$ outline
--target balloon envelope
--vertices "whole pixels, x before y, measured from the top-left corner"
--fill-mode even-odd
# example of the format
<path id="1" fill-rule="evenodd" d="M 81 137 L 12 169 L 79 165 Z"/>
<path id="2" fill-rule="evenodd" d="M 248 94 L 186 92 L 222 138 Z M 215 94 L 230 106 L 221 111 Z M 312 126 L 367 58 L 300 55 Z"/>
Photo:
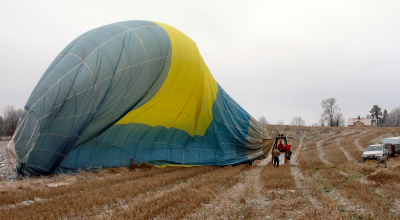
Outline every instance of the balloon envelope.
<path id="1" fill-rule="evenodd" d="M 196 45 L 190 38 L 175 28 L 158 22 L 142 21 L 126 21 L 100 27 L 84 33 L 68 45 L 55 59 L 40 80 L 29 98 L 13 139 L 19 162 L 25 164 L 25 172 L 37 175 L 51 173 L 66 169 L 119 167 L 129 165 L 131 157 L 136 163 L 146 162 L 161 166 L 168 165 L 228 165 L 249 162 L 263 155 L 261 133 L 261 125 L 228 95 L 215 80 L 202 58 Z"/>

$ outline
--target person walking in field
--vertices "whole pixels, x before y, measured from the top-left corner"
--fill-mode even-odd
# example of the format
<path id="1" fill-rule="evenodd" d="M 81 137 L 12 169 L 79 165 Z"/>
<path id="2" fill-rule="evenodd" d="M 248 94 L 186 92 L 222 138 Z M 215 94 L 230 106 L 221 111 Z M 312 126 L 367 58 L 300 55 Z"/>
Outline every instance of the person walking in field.
<path id="1" fill-rule="evenodd" d="M 276 148 L 272 151 L 273 161 L 273 165 L 275 168 L 275 164 L 277 169 L 279 166 L 279 155 L 282 153 Z"/>

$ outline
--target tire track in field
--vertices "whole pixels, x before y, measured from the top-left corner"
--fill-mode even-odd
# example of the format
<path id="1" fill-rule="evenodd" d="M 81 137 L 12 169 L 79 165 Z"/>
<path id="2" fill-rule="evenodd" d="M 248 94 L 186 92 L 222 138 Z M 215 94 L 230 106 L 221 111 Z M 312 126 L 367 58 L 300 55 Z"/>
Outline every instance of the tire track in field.
<path id="1" fill-rule="evenodd" d="M 357 138 L 354 140 L 354 142 L 356 146 L 360 151 L 364 151 L 365 150 L 361 145 L 360 143 L 359 145 L 359 141 L 361 138 L 365 138 L 364 137 L 367 133 L 371 133 L 374 131 L 368 130 L 367 130 L 355 136 L 361 136 Z"/>
<path id="2" fill-rule="evenodd" d="M 347 160 L 352 161 L 356 160 L 342 147 L 340 142 L 343 141 L 340 137 L 338 141 L 337 137 L 335 140 L 339 149 L 343 152 L 347 159 Z"/>
<path id="3" fill-rule="evenodd" d="M 353 134 L 357 131 L 355 130 L 351 130 L 353 131 L 348 132 L 348 134 L 352 134 L 348 138 L 344 139 L 346 137 L 339 137 L 335 138 L 336 143 L 339 149 L 343 152 L 347 159 L 347 160 L 351 161 L 355 161 L 355 160 L 347 150 L 342 146 L 342 142 L 347 139 L 353 138 L 357 136 L 361 135 L 366 132 L 366 131 L 359 133 Z M 344 136 L 346 135 L 342 135 L 340 136 Z"/>
<path id="4" fill-rule="evenodd" d="M 304 144 L 303 143 L 303 138 L 301 138 L 298 146 L 290 162 L 291 166 L 291 173 L 294 178 L 296 183 L 296 187 L 303 192 L 303 193 L 311 203 L 315 206 L 320 206 L 320 205 L 317 200 L 308 193 L 307 194 L 306 185 L 306 179 L 301 172 L 297 165 L 298 165 L 297 160 L 299 153 L 301 150 Z"/>
<path id="5" fill-rule="evenodd" d="M 323 144 L 325 140 L 326 139 L 320 139 L 316 144 L 317 148 L 319 152 L 319 156 L 320 160 L 326 164 L 326 165 L 331 166 L 335 165 L 335 164 L 327 159 L 326 158 L 325 153 L 323 149 Z M 335 134 L 331 134 L 326 141 L 329 143 L 329 142 L 336 141 L 336 143 L 338 143 L 337 140 L 337 138 L 345 134 L 340 133 L 337 133 Z M 337 146 L 339 149 L 339 144 L 337 144 Z M 344 151 L 343 154 L 345 154 Z M 328 145 L 329 147 L 329 144 Z"/>
<path id="6" fill-rule="evenodd" d="M 325 158 L 325 154 L 322 148 L 322 144 L 324 141 L 324 139 L 321 140 L 316 143 L 317 148 L 319 152 L 319 157 L 321 161 L 325 163 L 325 164 L 329 166 L 333 165 L 332 163 Z"/>
<path id="7" fill-rule="evenodd" d="M 304 144 L 303 143 L 303 138 L 300 138 L 299 144 L 296 149 L 292 156 L 291 161 L 290 159 L 290 164 L 293 165 L 298 165 L 297 160 L 299 154 Z"/>

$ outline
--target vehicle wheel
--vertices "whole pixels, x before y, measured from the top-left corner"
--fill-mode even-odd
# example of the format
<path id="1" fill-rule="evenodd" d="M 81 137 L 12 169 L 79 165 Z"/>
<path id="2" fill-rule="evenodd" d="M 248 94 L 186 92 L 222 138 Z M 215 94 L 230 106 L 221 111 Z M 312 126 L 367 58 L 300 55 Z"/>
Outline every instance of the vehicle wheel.
<path id="1" fill-rule="evenodd" d="M 363 158 L 363 162 L 367 161 L 366 160 L 366 158 Z"/>

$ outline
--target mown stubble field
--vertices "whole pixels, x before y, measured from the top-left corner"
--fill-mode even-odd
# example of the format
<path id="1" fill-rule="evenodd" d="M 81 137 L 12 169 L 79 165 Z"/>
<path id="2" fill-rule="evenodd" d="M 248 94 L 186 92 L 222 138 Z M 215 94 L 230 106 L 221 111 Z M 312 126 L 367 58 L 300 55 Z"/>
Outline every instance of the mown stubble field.
<path id="1" fill-rule="evenodd" d="M 41 177 L 35 177 L 12 181 L 0 180 L 0 219 L 396 219 L 400 218 L 400 157 L 388 158 L 388 168 L 376 167 L 376 161 L 368 161 L 360 163 L 362 151 L 369 145 L 381 142 L 383 137 L 400 136 L 400 128 L 343 128 L 301 127 L 268 125 L 264 128 L 266 137 L 272 137 L 281 132 L 297 140 L 292 141 L 294 154 L 289 164 L 274 169 L 269 158 L 249 165 L 222 167 L 195 167 L 191 168 L 171 167 L 162 169 L 150 167 L 108 169 L 95 173 L 80 172 L 74 175 L 60 175 Z"/>

